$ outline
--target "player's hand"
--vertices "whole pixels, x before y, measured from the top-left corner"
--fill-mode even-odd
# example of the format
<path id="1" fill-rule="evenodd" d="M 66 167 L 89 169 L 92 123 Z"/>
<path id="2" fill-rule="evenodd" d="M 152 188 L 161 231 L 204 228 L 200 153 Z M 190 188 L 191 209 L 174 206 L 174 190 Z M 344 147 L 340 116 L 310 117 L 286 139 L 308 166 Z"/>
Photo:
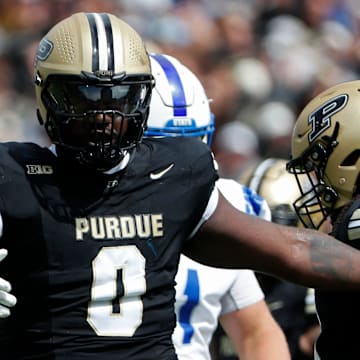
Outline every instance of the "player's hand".
<path id="1" fill-rule="evenodd" d="M 10 310 L 9 308 L 14 306 L 15 305 L 17 301 L 16 297 L 11 294 L 10 295 L 11 288 L 11 284 L 7 281 L 1 278 L 0 279 L 0 318 L 5 318 L 9 316 L 10 314 Z M 7 256 L 8 252 L 6 249 L 0 249 L 0 262 Z"/>

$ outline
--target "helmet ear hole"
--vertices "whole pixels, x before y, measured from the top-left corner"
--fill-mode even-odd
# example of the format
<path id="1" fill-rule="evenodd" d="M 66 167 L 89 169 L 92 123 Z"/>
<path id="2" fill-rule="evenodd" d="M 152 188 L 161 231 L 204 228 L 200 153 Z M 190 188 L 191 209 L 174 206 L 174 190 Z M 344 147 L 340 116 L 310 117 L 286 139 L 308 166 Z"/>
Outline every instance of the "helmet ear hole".
<path id="1" fill-rule="evenodd" d="M 342 161 L 341 166 L 352 166 L 356 164 L 360 156 L 360 149 L 356 149 L 352 152 Z"/>

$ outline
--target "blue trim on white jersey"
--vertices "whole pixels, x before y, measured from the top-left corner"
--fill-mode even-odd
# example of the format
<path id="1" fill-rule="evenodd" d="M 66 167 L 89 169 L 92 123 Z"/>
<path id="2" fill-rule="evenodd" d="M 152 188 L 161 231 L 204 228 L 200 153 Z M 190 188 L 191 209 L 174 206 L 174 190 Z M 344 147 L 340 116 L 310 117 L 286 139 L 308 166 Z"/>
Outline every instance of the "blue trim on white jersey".
<path id="1" fill-rule="evenodd" d="M 183 304 L 179 310 L 178 319 L 178 324 L 183 328 L 184 334 L 182 344 L 190 344 L 191 340 L 194 333 L 194 328 L 191 323 L 191 315 L 195 308 L 200 302 L 200 287 L 198 274 L 196 269 L 187 268 L 187 278 L 186 285 L 184 290 L 184 294 L 187 298 L 187 301 Z"/>
<path id="2" fill-rule="evenodd" d="M 264 206 L 265 202 L 264 198 L 257 194 L 256 192 L 249 188 L 245 186 L 243 186 L 243 192 L 246 204 L 246 213 L 258 216 L 261 214 L 263 206 Z"/>

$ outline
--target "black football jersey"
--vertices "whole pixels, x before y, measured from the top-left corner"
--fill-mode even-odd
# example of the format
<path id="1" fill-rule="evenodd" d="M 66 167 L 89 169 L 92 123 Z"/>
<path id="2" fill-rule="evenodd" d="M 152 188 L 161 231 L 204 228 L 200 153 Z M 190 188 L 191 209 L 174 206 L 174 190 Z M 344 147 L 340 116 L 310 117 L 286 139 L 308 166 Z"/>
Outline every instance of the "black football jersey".
<path id="1" fill-rule="evenodd" d="M 66 166 L 49 149 L 28 143 L 5 143 L 0 145 L 0 212 L 3 226 L 0 247 L 8 249 L 8 255 L 0 265 L 0 276 L 10 281 L 18 301 L 9 318 L 0 320 L 0 360 L 30 359 L 55 360 L 116 360 L 176 359 L 171 337 L 175 322 L 174 307 L 174 279 L 182 246 L 200 220 L 217 179 L 210 150 L 198 140 L 187 138 L 145 139 L 132 154 L 128 166 L 119 173 L 109 175 Z"/>
<path id="2" fill-rule="evenodd" d="M 360 303 L 360 292 L 350 291 L 333 291 L 315 290 L 315 296 L 317 312 L 321 323 L 321 333 L 316 344 L 316 348 L 321 360 L 337 360 L 341 359 L 352 360 L 356 360 L 360 359 L 359 335 L 356 330 L 357 326 L 360 322 L 360 307 L 358 312 L 357 310 Z M 360 249 L 360 200 L 356 199 L 346 206 L 336 221 L 332 235 L 351 246 Z"/>

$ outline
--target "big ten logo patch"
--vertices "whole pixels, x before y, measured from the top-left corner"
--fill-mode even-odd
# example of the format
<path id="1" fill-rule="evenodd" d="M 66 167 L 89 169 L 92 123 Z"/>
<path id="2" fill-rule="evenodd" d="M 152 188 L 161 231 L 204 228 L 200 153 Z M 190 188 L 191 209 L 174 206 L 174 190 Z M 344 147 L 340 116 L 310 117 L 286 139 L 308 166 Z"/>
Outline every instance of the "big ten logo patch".
<path id="1" fill-rule="evenodd" d="M 27 174 L 32 175 L 48 175 L 53 174 L 53 170 L 52 166 L 48 165 L 26 165 L 27 170 Z"/>

